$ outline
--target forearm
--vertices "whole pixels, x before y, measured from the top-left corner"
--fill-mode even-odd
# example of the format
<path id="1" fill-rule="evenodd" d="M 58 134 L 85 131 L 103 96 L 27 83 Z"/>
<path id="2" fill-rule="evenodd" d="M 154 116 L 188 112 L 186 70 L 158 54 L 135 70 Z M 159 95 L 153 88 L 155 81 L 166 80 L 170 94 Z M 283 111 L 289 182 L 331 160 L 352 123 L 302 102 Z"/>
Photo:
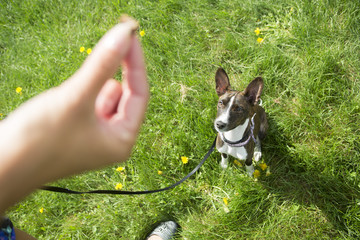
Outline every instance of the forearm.
<path id="1" fill-rule="evenodd" d="M 14 204 L 36 189 L 44 179 L 45 176 L 41 173 L 41 165 L 47 153 L 42 149 L 47 147 L 40 141 L 42 140 L 40 134 L 33 132 L 29 128 L 22 126 L 22 122 L 11 121 L 14 119 L 7 119 L 0 122 L 0 130 L 1 134 L 0 143 L 0 151 L 1 155 L 0 160 L 0 215 L 4 213 L 6 209 Z"/>

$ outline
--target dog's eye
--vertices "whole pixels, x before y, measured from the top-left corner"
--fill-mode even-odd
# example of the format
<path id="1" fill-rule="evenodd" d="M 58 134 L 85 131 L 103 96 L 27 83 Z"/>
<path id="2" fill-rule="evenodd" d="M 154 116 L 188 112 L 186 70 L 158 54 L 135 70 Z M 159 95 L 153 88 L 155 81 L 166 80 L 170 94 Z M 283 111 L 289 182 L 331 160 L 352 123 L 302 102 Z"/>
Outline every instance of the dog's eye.
<path id="1" fill-rule="evenodd" d="M 220 100 L 218 103 L 219 106 L 223 106 L 224 104 L 223 100 Z"/>
<path id="2" fill-rule="evenodd" d="M 243 108 L 241 106 L 237 106 L 233 109 L 237 112 L 243 111 Z"/>

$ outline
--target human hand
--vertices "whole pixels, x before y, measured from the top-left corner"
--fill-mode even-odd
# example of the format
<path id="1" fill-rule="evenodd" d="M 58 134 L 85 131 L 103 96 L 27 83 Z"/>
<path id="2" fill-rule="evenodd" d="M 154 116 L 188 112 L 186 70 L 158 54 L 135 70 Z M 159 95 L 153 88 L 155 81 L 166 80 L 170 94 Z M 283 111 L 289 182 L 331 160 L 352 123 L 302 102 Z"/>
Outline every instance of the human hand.
<path id="1" fill-rule="evenodd" d="M 0 188 L 4 194 L 4 188 L 16 195 L 23 195 L 47 182 L 88 170 L 95 169 L 119 161 L 125 161 L 128 157 L 134 144 L 146 110 L 149 94 L 144 60 L 142 50 L 139 42 L 133 33 L 137 27 L 137 23 L 131 19 L 123 23 L 119 24 L 106 33 L 77 72 L 60 86 L 49 90 L 22 105 L 0 123 L 0 129 L 2 133 L 0 144 L 2 155 L 0 163 Z M 122 84 L 112 78 L 121 65 L 123 70 L 123 79 Z M 15 190 L 21 193 L 16 193 L 10 188 L 21 186 Z"/>

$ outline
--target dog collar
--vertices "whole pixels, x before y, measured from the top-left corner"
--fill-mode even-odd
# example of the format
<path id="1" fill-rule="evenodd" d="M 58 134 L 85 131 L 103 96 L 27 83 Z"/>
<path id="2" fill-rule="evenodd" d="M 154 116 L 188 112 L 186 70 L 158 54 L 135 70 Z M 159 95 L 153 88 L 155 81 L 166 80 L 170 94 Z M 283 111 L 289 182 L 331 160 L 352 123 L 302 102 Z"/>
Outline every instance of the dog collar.
<path id="1" fill-rule="evenodd" d="M 248 137 L 246 135 L 241 139 L 238 141 L 232 142 L 234 141 L 228 141 L 230 140 L 226 139 L 223 133 L 220 133 L 220 136 L 223 141 L 231 147 L 243 147 L 248 144 L 251 139 L 256 143 L 256 139 L 255 139 L 253 131 L 254 131 L 254 118 L 256 114 L 255 112 L 251 119 L 250 126 L 250 133 Z"/>

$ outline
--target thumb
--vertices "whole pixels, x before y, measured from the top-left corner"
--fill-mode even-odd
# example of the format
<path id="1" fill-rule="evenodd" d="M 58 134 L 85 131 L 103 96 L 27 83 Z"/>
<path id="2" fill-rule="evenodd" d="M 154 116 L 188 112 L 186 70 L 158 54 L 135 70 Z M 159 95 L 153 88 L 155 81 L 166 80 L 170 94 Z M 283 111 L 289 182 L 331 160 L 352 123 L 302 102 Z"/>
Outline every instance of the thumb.
<path id="1" fill-rule="evenodd" d="M 120 66 L 122 61 L 127 54 L 131 44 L 133 36 L 133 32 L 137 29 L 138 25 L 136 21 L 131 19 L 123 23 L 118 24 L 106 33 L 100 40 L 92 52 L 85 61 L 81 67 L 71 78 L 74 84 L 78 86 L 77 89 L 81 89 L 82 93 L 90 97 L 95 101 L 97 95 L 107 80 L 113 77 Z"/>

